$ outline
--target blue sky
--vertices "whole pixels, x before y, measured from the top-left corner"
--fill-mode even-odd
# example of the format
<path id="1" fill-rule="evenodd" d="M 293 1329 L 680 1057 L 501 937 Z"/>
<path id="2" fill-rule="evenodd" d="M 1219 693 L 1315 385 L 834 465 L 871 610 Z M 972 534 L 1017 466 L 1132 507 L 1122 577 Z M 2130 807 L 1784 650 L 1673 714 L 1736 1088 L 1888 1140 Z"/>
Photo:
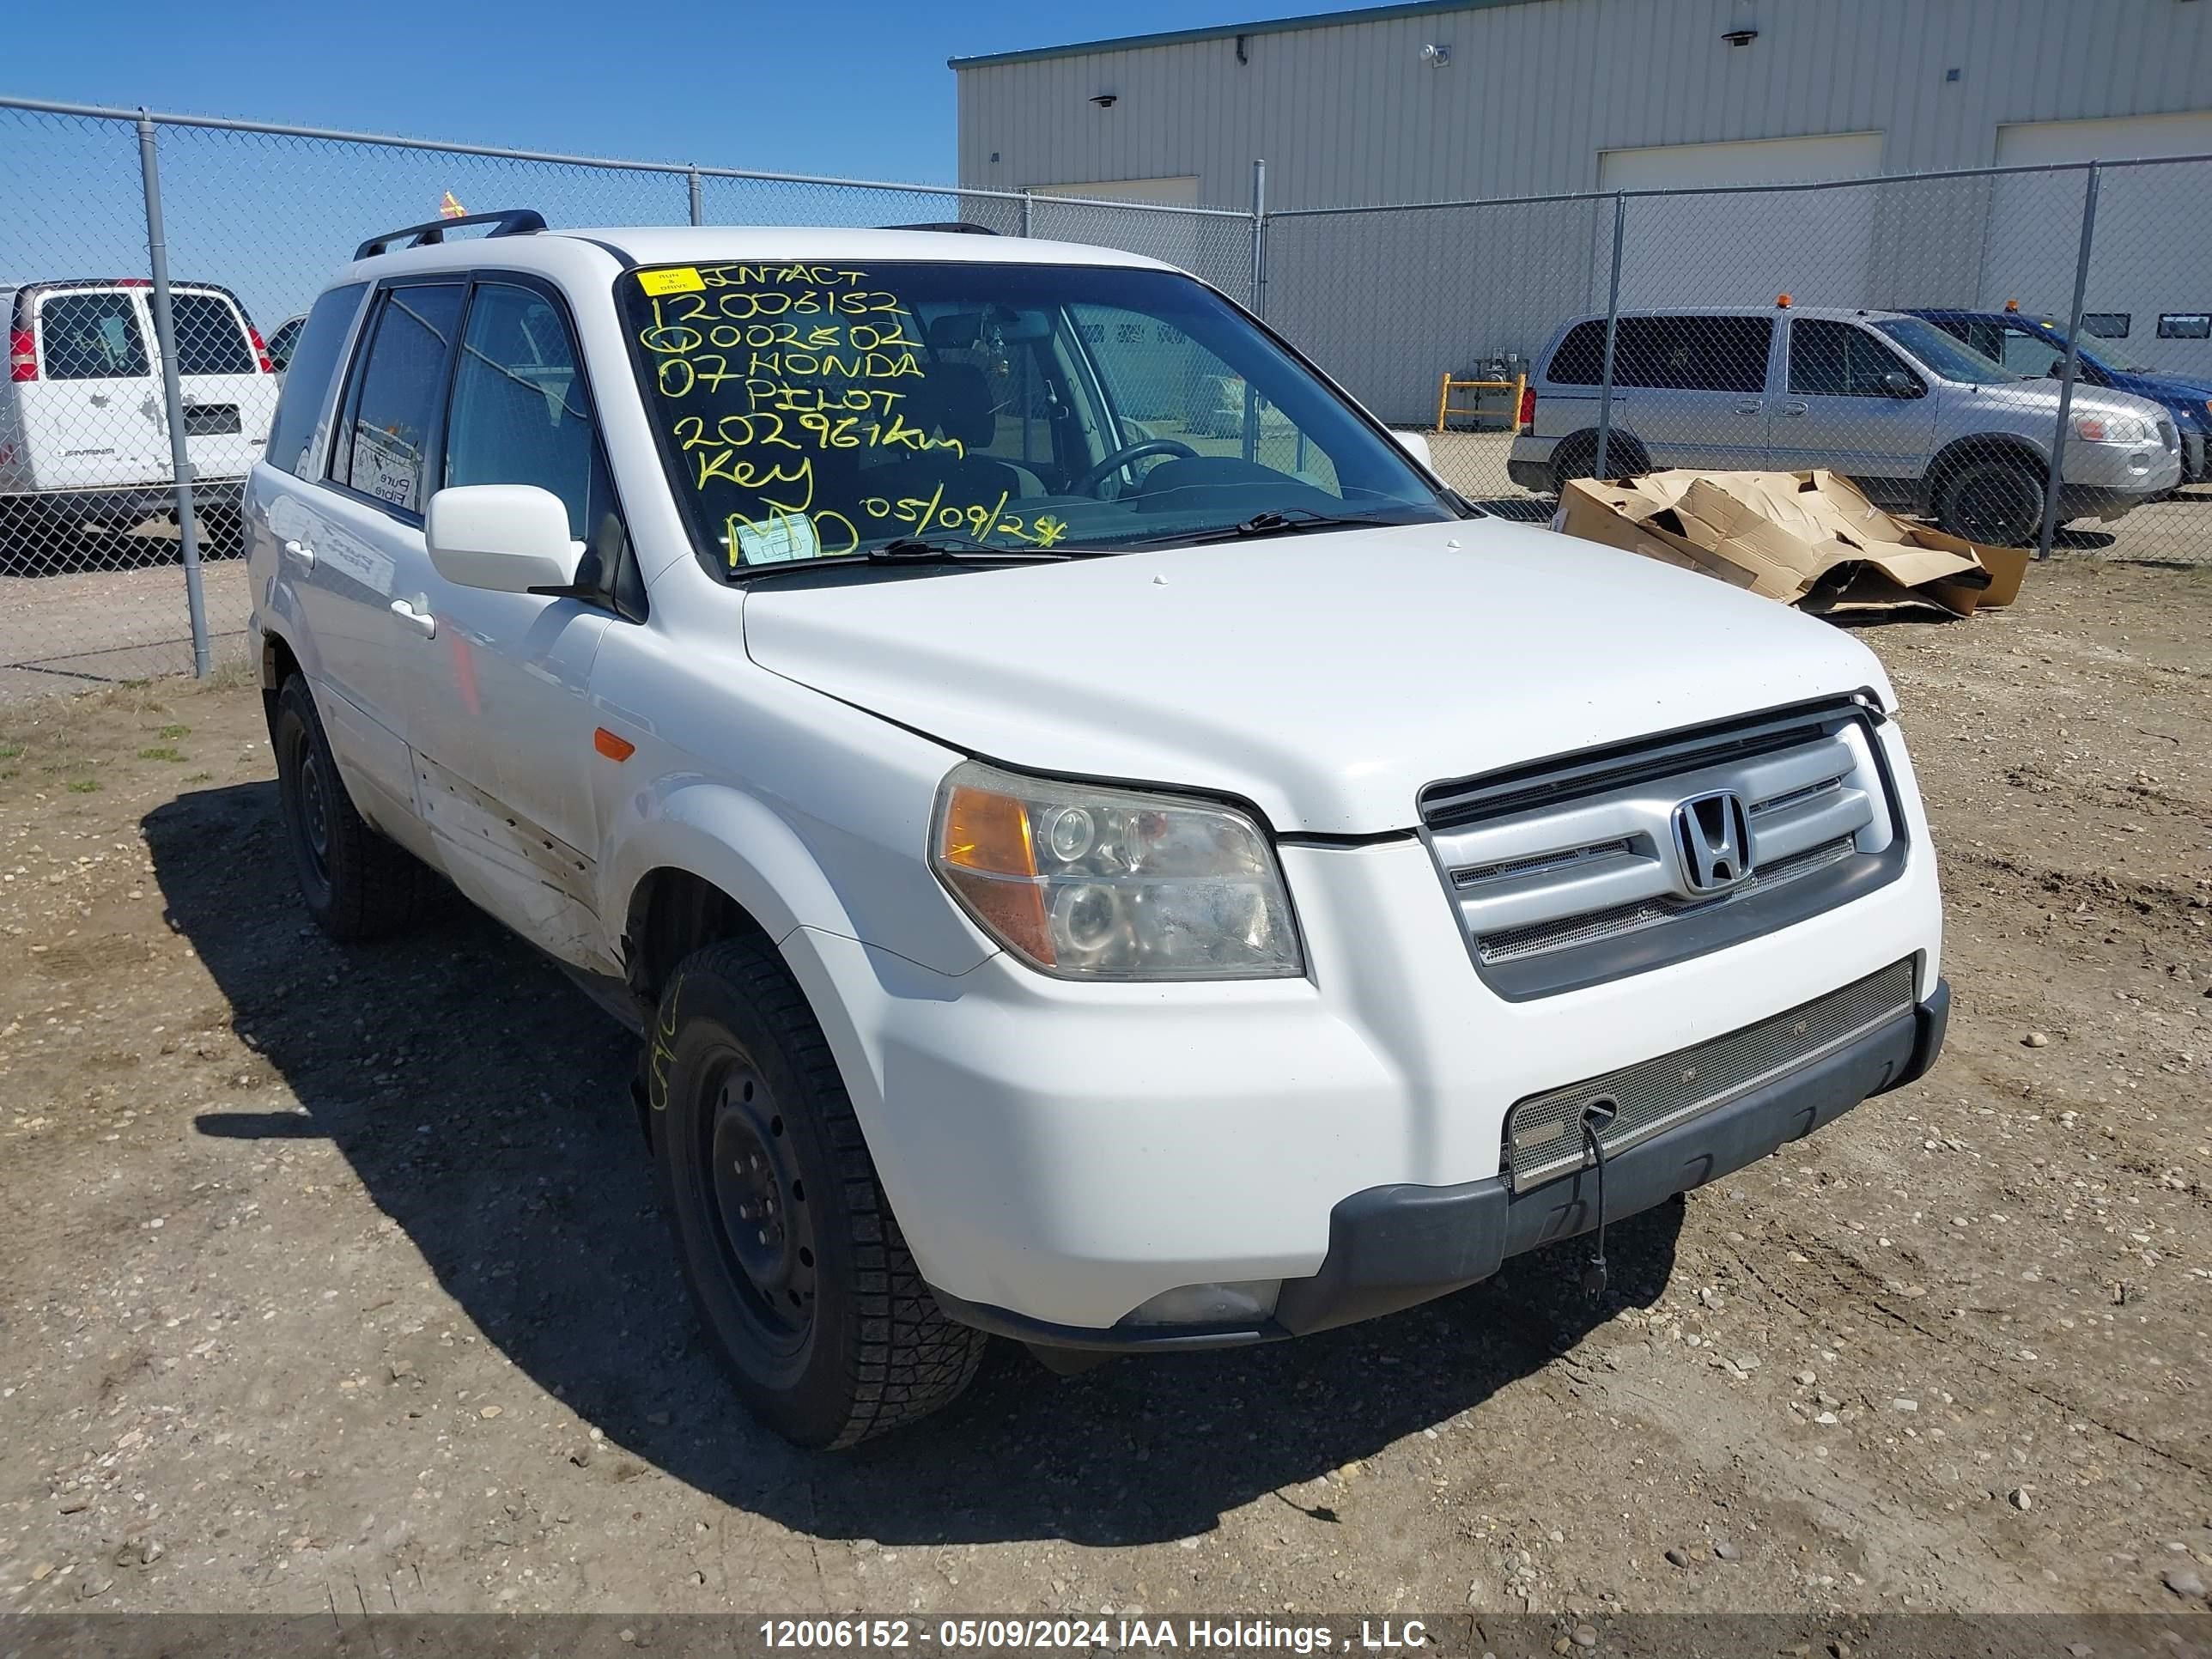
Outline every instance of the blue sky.
<path id="1" fill-rule="evenodd" d="M 550 149 L 821 173 L 950 181 L 954 169 L 954 81 L 947 57 L 1326 10 L 1329 4 L 1244 0 L 1121 0 L 1109 8 L 1051 6 L 1007 0 L 821 0 L 787 5 L 737 0 L 621 6 L 583 0 L 388 0 L 376 7 L 248 0 L 200 12 L 189 27 L 173 3 L 118 0 L 96 9 L 97 30 L 76 5 L 24 3 L 10 16 L 0 92 L 73 101 L 127 105 Z"/>

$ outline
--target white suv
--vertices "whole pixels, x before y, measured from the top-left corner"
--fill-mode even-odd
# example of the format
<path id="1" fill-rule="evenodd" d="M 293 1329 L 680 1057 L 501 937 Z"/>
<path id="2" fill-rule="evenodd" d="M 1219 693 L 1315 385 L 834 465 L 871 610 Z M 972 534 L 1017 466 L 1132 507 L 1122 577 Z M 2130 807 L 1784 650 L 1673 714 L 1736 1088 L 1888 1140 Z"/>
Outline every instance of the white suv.
<path id="1" fill-rule="evenodd" d="M 642 1036 L 636 1096 L 700 1311 L 754 1409 L 801 1444 L 845 1445 L 945 1403 L 998 1332 L 1048 1354 L 1235 1346 L 1326 1328 L 1437 1297 L 1558 1238 L 1601 1228 L 1765 1154 L 1928 1067 L 1945 1026 L 1936 860 L 1882 668 L 1850 635 L 1690 574 L 1474 514 L 1358 406 L 1237 306 L 1172 267 L 1096 247 L 920 231 L 742 228 L 550 230 L 516 212 L 477 240 L 370 242 L 313 308 L 246 505 L 257 638 L 288 831 L 308 909 L 340 939 L 397 928 L 447 882 L 564 966 Z M 1218 434 L 1227 383 L 1242 429 Z"/>

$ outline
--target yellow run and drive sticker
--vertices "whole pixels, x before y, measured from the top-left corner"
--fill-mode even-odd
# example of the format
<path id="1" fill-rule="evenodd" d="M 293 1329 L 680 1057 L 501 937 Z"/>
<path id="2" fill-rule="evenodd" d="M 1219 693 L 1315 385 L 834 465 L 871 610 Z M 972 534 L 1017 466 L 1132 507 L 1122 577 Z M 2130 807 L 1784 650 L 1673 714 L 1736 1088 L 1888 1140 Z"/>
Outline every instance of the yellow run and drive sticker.
<path id="1" fill-rule="evenodd" d="M 641 271 L 637 274 L 641 287 L 647 295 L 657 296 L 677 293 L 704 290 L 705 283 L 696 267 L 681 267 Z"/>

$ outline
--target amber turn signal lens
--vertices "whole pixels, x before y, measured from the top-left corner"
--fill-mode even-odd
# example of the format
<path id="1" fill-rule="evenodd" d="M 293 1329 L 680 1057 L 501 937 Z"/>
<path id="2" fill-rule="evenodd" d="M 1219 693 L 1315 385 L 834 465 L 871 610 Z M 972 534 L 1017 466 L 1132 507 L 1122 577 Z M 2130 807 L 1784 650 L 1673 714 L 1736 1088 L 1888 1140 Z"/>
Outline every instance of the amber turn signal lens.
<path id="1" fill-rule="evenodd" d="M 1055 961 L 1042 888 L 1037 884 L 1034 844 L 1027 810 L 1020 799 L 967 785 L 952 789 L 944 813 L 939 855 L 945 876 L 986 925 L 1044 965 Z"/>
<path id="2" fill-rule="evenodd" d="M 634 744 L 604 727 L 597 727 L 593 736 L 594 748 L 599 754 L 618 763 L 627 760 L 635 750 Z"/>

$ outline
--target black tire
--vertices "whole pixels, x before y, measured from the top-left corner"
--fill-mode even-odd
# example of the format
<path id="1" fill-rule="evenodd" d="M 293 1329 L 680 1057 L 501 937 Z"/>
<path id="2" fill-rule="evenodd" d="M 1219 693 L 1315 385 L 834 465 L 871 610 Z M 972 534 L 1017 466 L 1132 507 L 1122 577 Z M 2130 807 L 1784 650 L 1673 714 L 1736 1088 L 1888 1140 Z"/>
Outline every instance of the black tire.
<path id="1" fill-rule="evenodd" d="M 1563 440 L 1554 452 L 1552 468 L 1552 482 L 1554 495 L 1562 495 L 1568 481 L 1596 477 L 1597 444 L 1595 432 L 1582 432 Z M 1607 459 L 1610 474 L 1616 477 L 1638 476 L 1649 470 L 1648 460 L 1633 440 L 1618 433 L 1608 434 Z"/>
<path id="2" fill-rule="evenodd" d="M 988 1339 L 947 1318 L 921 1278 L 885 1200 L 836 1062 L 798 985 L 769 946 L 739 939 L 705 946 L 671 975 L 647 1041 L 647 1088 L 655 1149 L 668 1190 L 679 1258 L 714 1346 L 752 1412 L 786 1438 L 810 1449 L 843 1449 L 950 1404 L 972 1381 Z"/>
<path id="3" fill-rule="evenodd" d="M 295 673 L 287 679 L 279 695 L 270 732 L 277 765 L 281 813 L 304 904 L 319 927 L 334 940 L 352 942 L 392 934 L 415 922 L 426 908 L 437 878 L 413 856 L 373 830 L 355 809 L 336 767 L 305 676 Z"/>
<path id="4" fill-rule="evenodd" d="M 1952 534 L 1991 545 L 2018 547 L 2031 544 L 2039 534 L 2045 507 L 2045 484 L 2041 474 L 2022 461 L 2008 457 L 1964 461 L 1946 475 L 1936 502 L 1938 525 Z"/>

